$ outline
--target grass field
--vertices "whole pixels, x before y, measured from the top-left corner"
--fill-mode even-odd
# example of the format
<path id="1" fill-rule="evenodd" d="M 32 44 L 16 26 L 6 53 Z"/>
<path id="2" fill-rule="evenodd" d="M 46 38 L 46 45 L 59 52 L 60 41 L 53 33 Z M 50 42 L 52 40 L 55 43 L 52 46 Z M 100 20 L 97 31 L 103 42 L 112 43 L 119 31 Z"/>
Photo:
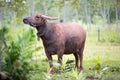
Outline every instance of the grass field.
<path id="1" fill-rule="evenodd" d="M 64 55 L 63 58 L 63 72 L 59 73 L 59 67 L 55 65 L 55 72 L 52 76 L 48 76 L 47 73 L 48 69 L 49 71 L 49 66 L 43 48 L 36 52 L 34 52 L 33 57 L 34 55 L 33 59 L 34 61 L 32 62 L 36 62 L 38 65 L 39 63 L 38 70 L 34 72 L 36 73 L 31 74 L 31 80 L 64 80 L 120 80 L 120 44 L 114 43 L 107 43 L 97 42 L 97 37 L 95 33 L 94 38 L 94 40 L 92 37 L 88 37 L 86 43 L 84 54 L 84 61 L 83 59 L 84 68 L 83 72 L 79 73 L 73 68 L 74 62 L 69 64 L 70 65 L 66 64 L 66 61 L 70 60 L 74 60 L 74 56 L 72 54 L 70 55 Z M 42 47 L 42 43 L 40 40 L 38 43 L 37 41 L 35 46 L 36 48 L 40 46 Z M 54 62 L 55 64 L 57 61 L 57 55 L 53 56 Z M 92 35 L 87 35 L 90 36 Z"/>
<path id="2" fill-rule="evenodd" d="M 57 57 L 55 54 L 53 57 L 54 61 L 55 73 L 52 75 L 51 76 L 47 74 L 47 73 L 49 69 L 49 64 L 46 57 L 42 43 L 42 41 L 37 41 L 28 46 L 33 47 L 31 48 L 27 48 L 28 50 L 34 48 L 32 53 L 33 57 L 32 56 L 32 61 L 30 64 L 34 65 L 35 64 L 37 66 L 33 67 L 34 71 L 30 72 L 30 76 L 29 74 L 31 80 L 120 80 L 120 33 L 118 33 L 111 31 L 102 31 L 100 36 L 101 42 L 98 42 L 97 39 L 97 29 L 93 31 L 87 33 L 87 38 L 84 53 L 83 62 L 84 70 L 80 73 L 79 74 L 75 68 L 74 69 L 75 64 L 74 61 L 74 57 L 71 53 L 71 55 L 64 55 L 63 58 L 63 65 L 60 69 L 57 63 Z M 7 34 L 8 42 L 12 41 L 12 40 L 16 41 L 19 34 L 20 32 L 22 36 L 22 33 L 26 32 L 27 29 L 26 28 L 12 27 L 9 29 L 9 33 Z M 67 64 L 65 63 L 68 61 L 72 61 L 71 63 Z M 26 35 L 25 42 L 28 37 Z M 12 34 L 15 33 L 17 34 Z"/>

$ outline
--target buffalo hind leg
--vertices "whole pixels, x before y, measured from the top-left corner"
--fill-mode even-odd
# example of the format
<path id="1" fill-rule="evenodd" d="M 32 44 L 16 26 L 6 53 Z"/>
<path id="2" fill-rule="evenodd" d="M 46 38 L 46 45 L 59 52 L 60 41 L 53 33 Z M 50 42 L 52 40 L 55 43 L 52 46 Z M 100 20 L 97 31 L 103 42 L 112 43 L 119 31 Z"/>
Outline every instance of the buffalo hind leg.
<path id="1" fill-rule="evenodd" d="M 80 63 L 79 70 L 80 71 L 84 70 L 83 69 L 83 65 L 82 63 L 83 61 L 83 57 L 84 45 L 83 46 L 80 50 L 78 54 L 79 54 Z"/>
<path id="2" fill-rule="evenodd" d="M 75 66 L 78 70 L 78 63 L 79 57 L 77 52 L 75 53 L 73 53 L 75 57 Z"/>

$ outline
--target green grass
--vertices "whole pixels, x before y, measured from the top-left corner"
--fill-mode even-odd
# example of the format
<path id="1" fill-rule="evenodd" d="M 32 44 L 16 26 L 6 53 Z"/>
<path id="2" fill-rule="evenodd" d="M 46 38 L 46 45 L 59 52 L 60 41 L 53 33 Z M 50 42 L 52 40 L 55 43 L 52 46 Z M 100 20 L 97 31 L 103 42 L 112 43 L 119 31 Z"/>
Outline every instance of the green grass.
<path id="1" fill-rule="evenodd" d="M 42 41 L 36 41 L 36 43 L 31 45 L 33 48 L 32 60 L 31 64 L 36 64 L 37 68 L 35 66 L 35 69 L 30 75 L 31 80 L 45 80 L 46 78 L 49 80 L 88 80 L 96 78 L 98 80 L 120 80 L 120 44 L 120 33 L 115 32 L 111 32 L 107 31 L 101 32 L 101 42 L 97 42 L 97 28 L 96 30 L 89 32 L 87 32 L 87 37 L 86 44 L 84 52 L 84 57 L 83 62 L 84 70 L 82 73 L 78 74 L 78 72 L 72 67 L 70 71 L 68 70 L 67 72 L 66 66 L 69 67 L 73 65 L 74 63 L 67 65 L 66 62 L 68 60 L 74 60 L 74 58 L 73 54 L 69 55 L 64 55 L 63 58 L 63 70 L 64 72 L 59 73 L 59 69 L 60 70 L 58 66 L 55 66 L 55 72 L 53 75 L 49 76 L 47 73 L 47 72 L 49 69 L 49 64 L 46 57 L 42 43 Z M 9 30 L 9 32 L 6 37 L 7 37 L 9 43 L 12 40 L 17 40 L 18 35 L 22 33 L 23 32 L 24 32 L 29 28 L 17 27 L 11 27 Z M 53 57 L 55 64 L 57 61 L 57 57 L 55 54 Z M 107 66 L 108 68 L 108 69 L 102 72 L 102 70 L 106 68 Z M 116 36 L 117 34 L 117 38 Z"/>
<path id="2" fill-rule="evenodd" d="M 33 53 L 33 57 L 35 62 L 40 65 L 37 72 L 36 71 L 32 77 L 31 75 L 31 80 L 45 80 L 47 78 L 49 80 L 94 80 L 92 79 L 101 80 L 120 80 L 120 75 L 119 77 L 120 71 L 120 47 L 119 40 L 120 42 L 119 36 L 120 38 L 120 33 L 116 32 L 104 31 L 102 31 L 100 37 L 101 35 L 101 42 L 98 42 L 97 39 L 97 31 L 96 31 L 87 32 L 87 37 L 86 44 L 84 52 L 84 57 L 83 61 L 84 71 L 82 73 L 78 74 L 78 72 L 72 67 L 71 71 L 63 72 L 59 73 L 59 66 L 55 67 L 56 71 L 55 72 L 52 76 L 47 75 L 47 71 L 49 70 L 49 65 L 43 48 L 42 41 L 37 41 L 34 47 L 38 49 L 38 51 Z M 66 64 L 66 61 L 69 60 L 74 60 L 74 58 L 73 54 L 69 55 L 64 55 L 63 58 L 63 67 L 64 67 L 63 71 L 66 70 L 66 66 L 71 67 L 69 66 L 73 66 L 71 64 L 69 65 Z M 55 54 L 53 57 L 55 64 L 57 61 L 57 57 Z M 73 62 L 72 64 L 74 64 Z M 107 70 L 104 70 L 105 69 Z"/>
<path id="3" fill-rule="evenodd" d="M 82 77 L 83 79 L 80 80 L 88 80 L 84 78 L 87 78 L 86 77 L 99 75 L 100 74 L 95 72 L 98 70 L 94 70 L 92 69 L 96 66 L 98 57 L 100 58 L 100 62 L 101 68 L 99 71 L 103 70 L 101 69 L 107 67 L 108 67 L 108 69 L 106 73 L 107 74 L 103 74 L 102 73 L 103 77 L 97 78 L 101 80 L 101 79 L 106 80 L 119 80 L 120 78 L 119 74 L 120 72 L 120 57 L 119 59 L 120 55 L 120 44 L 112 43 L 98 43 L 94 39 L 95 43 L 91 42 L 91 43 L 88 41 L 86 43 L 84 54 L 84 61 L 83 59 L 84 70 L 82 74 L 82 76 L 78 75 L 80 74 L 77 74 L 77 77 L 79 76 Z M 33 57 L 35 62 L 36 62 L 40 65 L 39 68 L 39 69 L 31 78 L 35 80 L 44 80 L 48 77 L 47 72 L 49 69 L 49 65 L 47 61 L 45 60 L 47 59 L 45 54 L 43 48 L 42 48 L 36 52 L 33 53 Z M 76 75 L 75 72 L 71 71 L 67 72 L 61 73 L 56 72 L 51 76 L 50 80 L 76 80 L 80 78 L 77 78 L 76 79 Z M 63 58 L 63 65 L 67 65 L 64 63 L 68 60 L 74 60 L 74 56 L 72 54 L 70 55 L 64 55 Z M 36 48 L 40 46 L 42 46 L 42 41 L 38 41 L 40 42 L 36 42 L 35 46 Z M 54 62 L 57 62 L 57 56 L 55 55 L 53 56 Z M 57 67 L 57 70 L 59 70 L 59 67 Z M 119 70 L 114 70 L 114 69 L 118 69 Z M 88 40 L 90 39 L 86 39 Z"/>
<path id="4" fill-rule="evenodd" d="M 92 73 L 92 75 L 94 71 L 89 69 L 93 68 L 96 64 L 95 60 L 99 57 L 97 56 L 99 56 L 101 60 L 101 65 L 103 68 L 107 66 L 108 66 L 109 71 L 105 74 L 107 75 L 104 75 L 104 80 L 118 80 L 120 79 L 119 72 L 120 74 L 120 69 L 119 65 L 120 67 L 120 57 L 119 59 L 120 53 L 120 44 L 115 44 L 117 45 L 113 44 L 109 44 L 103 43 L 105 44 L 101 43 L 93 44 L 94 43 L 90 43 L 86 44 L 84 59 L 84 69 L 85 71 L 88 75 Z M 112 72 L 111 68 L 114 66 L 116 66 L 116 68 L 119 68 L 119 70 L 119 71 L 114 71 Z"/>

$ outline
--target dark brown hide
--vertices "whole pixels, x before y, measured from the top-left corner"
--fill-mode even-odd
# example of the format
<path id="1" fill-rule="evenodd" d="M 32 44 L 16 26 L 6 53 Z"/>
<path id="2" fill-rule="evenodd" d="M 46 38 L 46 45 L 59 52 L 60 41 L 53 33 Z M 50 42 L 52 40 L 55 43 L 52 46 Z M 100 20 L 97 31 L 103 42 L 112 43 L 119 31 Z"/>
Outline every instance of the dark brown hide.
<path id="1" fill-rule="evenodd" d="M 25 19 L 24 17 L 23 22 L 32 26 L 36 28 L 38 32 L 37 35 L 38 37 L 42 39 L 46 54 L 47 57 L 49 61 L 51 69 L 51 73 L 53 71 L 52 56 L 53 54 L 57 54 L 58 56 L 58 61 L 61 65 L 63 63 L 61 62 L 63 54 L 69 54 L 73 53 L 75 57 L 76 63 L 76 67 L 80 70 L 84 69 L 83 68 L 82 63 L 83 57 L 83 53 L 86 37 L 86 33 L 84 29 L 78 24 L 74 22 L 70 23 L 59 23 L 61 22 L 48 23 L 47 20 L 48 18 L 45 17 L 40 14 L 37 14 L 30 17 L 26 18 Z M 78 66 L 78 61 L 79 63 L 78 59 L 79 61 L 80 59 L 80 66 Z M 51 16 L 50 18 L 49 16 L 49 21 L 50 19 L 52 20 Z"/>

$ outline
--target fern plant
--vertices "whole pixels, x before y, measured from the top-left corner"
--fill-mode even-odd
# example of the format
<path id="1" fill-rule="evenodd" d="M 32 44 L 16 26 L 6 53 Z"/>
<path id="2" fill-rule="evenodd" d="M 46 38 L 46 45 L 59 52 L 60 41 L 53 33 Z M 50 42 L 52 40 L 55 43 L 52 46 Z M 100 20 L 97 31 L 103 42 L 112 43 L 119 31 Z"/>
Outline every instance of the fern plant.
<path id="1" fill-rule="evenodd" d="M 31 47 L 32 45 L 35 41 L 35 36 L 33 30 L 30 29 L 30 30 L 24 32 L 23 34 L 19 35 L 18 39 L 16 41 L 12 41 L 9 45 L 8 43 L 7 46 L 4 50 L 1 56 L 3 57 L 2 59 L 3 63 L 0 65 L 2 65 L 0 74 L 2 74 L 1 78 L 2 80 L 3 78 L 3 76 L 6 75 L 4 76 L 8 76 L 5 79 L 9 78 L 7 79 L 10 80 L 28 80 L 30 79 L 29 74 L 31 70 L 32 72 L 34 64 L 33 66 L 31 63 L 32 51 L 35 49 Z M 3 74 L 4 71 L 4 73 L 5 74 L 3 75 Z"/>

